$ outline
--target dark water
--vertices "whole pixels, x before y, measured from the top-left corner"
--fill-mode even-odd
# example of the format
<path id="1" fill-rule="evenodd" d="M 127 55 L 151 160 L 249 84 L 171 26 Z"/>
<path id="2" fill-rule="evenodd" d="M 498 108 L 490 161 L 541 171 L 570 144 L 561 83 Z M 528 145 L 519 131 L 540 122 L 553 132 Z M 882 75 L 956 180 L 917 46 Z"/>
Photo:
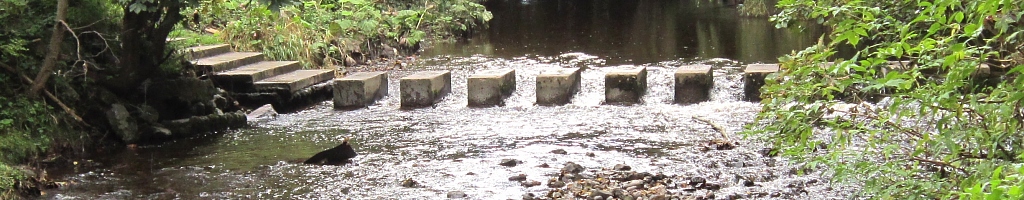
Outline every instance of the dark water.
<path id="1" fill-rule="evenodd" d="M 652 0 L 499 0 L 487 2 L 488 8 L 495 16 L 489 28 L 467 42 L 452 44 L 442 44 L 427 50 L 426 54 L 463 56 L 478 54 L 507 58 L 523 56 L 554 56 L 571 52 L 582 52 L 603 58 L 609 65 L 654 63 L 668 60 L 685 59 L 698 60 L 716 58 L 723 58 L 746 63 L 762 62 L 774 64 L 779 56 L 803 49 L 815 43 L 824 30 L 821 26 L 804 25 L 802 30 L 779 30 L 774 28 L 774 23 L 764 18 L 740 17 L 735 7 L 723 6 L 712 1 L 682 0 L 659 1 Z"/>
<path id="2" fill-rule="evenodd" d="M 800 199 L 845 198 L 849 190 L 831 187 L 818 175 L 796 175 L 794 166 L 781 159 L 758 154 L 764 146 L 735 134 L 752 121 L 762 105 L 741 100 L 742 88 L 738 67 L 747 62 L 769 62 L 782 54 L 810 43 L 815 34 L 797 34 L 773 30 L 765 19 L 737 18 L 731 9 L 692 1 L 501 1 L 488 3 L 495 16 L 491 28 L 468 43 L 437 46 L 409 70 L 390 72 L 390 95 L 373 107 L 352 111 L 333 110 L 330 100 L 296 113 L 251 121 L 249 128 L 129 151 L 81 162 L 81 167 L 53 172 L 58 180 L 70 183 L 68 187 L 48 191 L 44 198 L 65 199 L 440 199 L 453 190 L 467 193 L 470 199 L 519 199 L 525 193 L 541 194 L 548 189 L 544 186 L 525 188 L 507 177 L 525 173 L 530 180 L 545 181 L 567 162 L 576 162 L 591 170 L 625 163 L 640 172 L 661 172 L 672 175 L 705 177 L 724 186 L 717 194 L 771 194 L 765 198 Z M 453 71 L 452 93 L 433 108 L 399 110 L 398 78 L 425 69 Z M 466 108 L 466 78 L 477 70 L 511 67 L 517 70 L 518 89 L 502 108 Z M 584 66 L 582 89 L 569 105 L 548 107 L 534 105 L 534 77 L 542 70 L 569 66 Z M 650 88 L 642 104 L 627 106 L 603 105 L 603 73 L 622 65 L 648 66 Z M 677 66 L 693 63 L 715 64 L 715 83 L 710 101 L 691 105 L 672 105 L 672 73 Z M 295 163 L 317 152 L 337 144 L 348 137 L 360 154 L 350 166 L 314 166 Z M 719 133 L 693 117 L 706 118 L 726 127 L 729 137 L 741 141 L 737 149 L 703 151 L 702 146 L 713 139 L 722 139 Z M 736 175 L 756 177 L 757 187 L 745 187 L 732 182 Z M 524 163 L 514 167 L 498 166 L 499 160 L 507 158 L 521 159 Z M 420 188 L 405 188 L 399 184 L 409 177 L 424 185 Z M 690 192 L 673 189 L 675 193 L 702 195 L 709 191 Z M 566 149 L 568 156 L 549 153 L 553 149 Z M 537 167 L 546 163 L 552 168 Z"/>

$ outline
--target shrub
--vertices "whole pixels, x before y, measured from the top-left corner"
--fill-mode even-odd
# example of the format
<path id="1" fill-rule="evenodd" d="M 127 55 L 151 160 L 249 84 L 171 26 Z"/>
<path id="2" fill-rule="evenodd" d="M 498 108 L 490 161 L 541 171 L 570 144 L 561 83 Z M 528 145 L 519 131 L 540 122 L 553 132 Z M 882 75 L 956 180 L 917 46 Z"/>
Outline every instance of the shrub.
<path id="1" fill-rule="evenodd" d="M 762 91 L 764 107 L 758 118 L 759 123 L 748 128 L 747 134 L 769 141 L 784 154 L 813 166 L 825 166 L 836 181 L 862 187 L 862 196 L 874 198 L 943 198 L 1020 197 L 1020 165 L 1024 155 L 1024 92 L 1024 79 L 1019 75 L 1024 69 L 1024 29 L 1019 21 L 1024 13 L 1021 2 L 1004 0 L 958 1 L 948 0 L 922 1 L 844 0 L 840 1 L 783 0 L 778 3 L 781 13 L 772 17 L 780 28 L 799 20 L 816 20 L 833 30 L 815 46 L 779 59 L 784 71 L 769 77 Z M 855 46 L 856 53 L 849 59 L 838 59 L 834 65 L 825 62 L 835 59 L 836 49 L 845 45 Z M 993 84 L 975 73 L 983 63 L 996 72 L 1004 72 Z M 908 61 L 892 67 L 891 61 Z"/>

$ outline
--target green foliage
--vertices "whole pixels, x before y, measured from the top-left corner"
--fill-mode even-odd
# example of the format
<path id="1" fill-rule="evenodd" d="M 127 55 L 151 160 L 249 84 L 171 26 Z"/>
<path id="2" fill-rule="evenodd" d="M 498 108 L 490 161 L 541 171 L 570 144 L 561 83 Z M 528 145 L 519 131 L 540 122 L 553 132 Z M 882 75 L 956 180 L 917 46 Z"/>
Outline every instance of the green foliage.
<path id="1" fill-rule="evenodd" d="M 771 142 L 786 155 L 811 165 L 827 167 L 836 181 L 863 186 L 862 196 L 887 199 L 926 198 L 1020 198 L 1020 167 L 1024 155 L 1024 94 L 1024 77 L 1019 76 L 1024 69 L 1024 43 L 1020 19 L 1024 14 L 1021 1 L 999 0 L 959 1 L 949 0 L 923 1 L 844 0 L 819 1 L 811 0 L 780 0 L 781 13 L 772 17 L 780 28 L 800 20 L 816 20 L 834 30 L 816 45 L 780 59 L 783 71 L 768 78 L 762 91 L 764 107 L 758 125 L 749 127 L 748 134 Z M 983 63 L 998 71 L 1007 71 L 994 83 L 989 83 L 976 72 Z M 853 58 L 824 64 L 833 58 L 837 48 L 846 45 L 857 47 Z M 1003 169 L 1016 169 L 1013 173 L 998 173 Z M 907 64 L 887 62 L 893 60 L 906 60 Z M 877 105 L 867 102 L 881 100 Z"/>
<path id="2" fill-rule="evenodd" d="M 7 165 L 4 163 L 0 163 L 0 199 L 16 199 L 18 196 L 14 190 L 15 184 L 20 180 L 25 178 L 21 171 L 17 169 Z"/>
<path id="3" fill-rule="evenodd" d="M 771 14 L 768 4 L 765 2 L 768 0 L 746 0 L 742 7 L 739 10 L 740 13 L 745 16 L 755 16 L 760 17 L 767 16 Z"/>
<path id="4" fill-rule="evenodd" d="M 419 2 L 395 1 L 389 4 L 368 0 L 321 0 L 303 1 L 297 5 L 282 8 L 279 13 L 265 7 L 249 5 L 248 1 L 236 0 L 213 0 L 203 2 L 215 8 L 221 8 L 225 10 L 194 10 L 207 18 L 224 19 L 221 37 L 241 50 L 255 50 L 264 52 L 270 59 L 291 60 L 298 60 L 310 67 L 335 63 L 345 58 L 348 51 L 357 49 L 366 41 L 405 46 L 412 46 L 430 38 L 450 38 L 454 34 L 485 26 L 492 16 L 483 6 L 469 0 L 431 0 Z M 217 20 L 211 20 L 210 23 L 217 27 Z"/>

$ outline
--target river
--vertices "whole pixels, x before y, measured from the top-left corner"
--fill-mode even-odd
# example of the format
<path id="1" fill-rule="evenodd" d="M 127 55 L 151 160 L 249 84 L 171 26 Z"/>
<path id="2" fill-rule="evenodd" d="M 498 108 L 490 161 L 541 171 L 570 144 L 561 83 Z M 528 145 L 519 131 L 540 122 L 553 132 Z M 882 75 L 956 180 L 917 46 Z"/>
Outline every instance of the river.
<path id="1" fill-rule="evenodd" d="M 799 166 L 788 164 L 784 159 L 761 154 L 765 146 L 736 134 L 752 121 L 762 105 L 742 100 L 741 65 L 751 63 L 772 63 L 780 56 L 813 44 L 823 30 L 810 28 L 802 31 L 778 30 L 767 19 L 738 17 L 734 8 L 702 1 L 620 1 L 600 0 L 588 1 L 496 0 L 485 4 L 495 14 L 489 29 L 481 31 L 468 41 L 432 46 L 407 70 L 390 71 L 390 95 L 369 108 L 349 111 L 334 110 L 329 100 L 303 110 L 249 122 L 251 127 L 159 145 L 145 146 L 80 162 L 79 167 L 52 172 L 56 180 L 69 183 L 67 187 L 48 191 L 42 198 L 55 199 L 439 199 L 454 191 L 464 193 L 471 199 L 519 199 L 528 192 L 541 196 L 550 189 L 545 186 L 527 187 L 507 179 L 520 173 L 543 183 L 569 161 L 590 169 L 609 168 L 617 164 L 630 165 L 633 171 L 669 174 L 680 177 L 703 177 L 724 187 L 716 191 L 671 189 L 673 193 L 702 196 L 711 191 L 722 197 L 801 199 L 846 198 L 851 191 L 833 186 L 817 172 L 797 173 Z M 452 93 L 432 108 L 399 110 L 398 78 L 425 69 L 452 71 Z M 467 108 L 466 78 L 477 70 L 507 68 L 516 69 L 518 88 L 502 107 Z M 648 66 L 650 87 L 641 105 L 603 105 L 603 74 L 615 67 Z M 534 106 L 534 78 L 541 70 L 560 67 L 583 67 L 581 91 L 565 106 Z M 696 63 L 714 64 L 715 82 L 709 102 L 686 105 L 672 104 L 672 74 L 677 66 Z M 338 166 L 303 165 L 296 162 L 339 143 L 348 137 L 359 153 L 353 164 Z M 721 134 L 693 117 L 707 119 L 726 128 L 727 137 L 740 142 L 734 150 L 707 150 L 706 145 L 713 139 L 722 139 Z M 737 175 L 754 178 L 754 188 L 735 183 Z M 523 161 L 513 168 L 497 165 L 503 158 Z M 412 178 L 423 186 L 411 188 L 400 186 L 403 180 Z M 549 153 L 563 148 L 568 154 Z"/>

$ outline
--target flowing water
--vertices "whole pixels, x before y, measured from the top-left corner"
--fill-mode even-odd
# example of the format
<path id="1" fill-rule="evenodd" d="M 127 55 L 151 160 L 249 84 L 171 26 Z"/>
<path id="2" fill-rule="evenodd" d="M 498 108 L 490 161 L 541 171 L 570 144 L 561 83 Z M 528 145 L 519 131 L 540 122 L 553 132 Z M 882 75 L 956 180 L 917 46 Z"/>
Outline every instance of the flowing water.
<path id="1" fill-rule="evenodd" d="M 545 181 L 567 162 L 574 162 L 590 169 L 607 168 L 617 164 L 628 164 L 636 171 L 702 177 L 723 185 L 719 197 L 737 194 L 768 198 L 845 198 L 849 191 L 831 187 L 818 174 L 800 175 L 784 159 L 762 155 L 764 146 L 735 135 L 751 122 L 762 105 L 742 100 L 742 85 L 739 67 L 746 63 L 771 62 L 777 57 L 815 42 L 821 30 L 806 30 L 800 33 L 777 30 L 766 19 L 736 17 L 735 9 L 700 1 L 557 1 L 525 0 L 487 2 L 495 17 L 489 28 L 467 42 L 439 45 L 427 50 L 411 69 L 390 72 L 390 95 L 369 108 L 350 111 L 333 110 L 330 100 L 295 113 L 282 114 L 274 118 L 251 121 L 249 128 L 106 155 L 55 174 L 70 185 L 50 192 L 43 198 L 69 199 L 438 199 L 453 191 L 464 192 L 471 199 L 518 199 L 527 193 L 543 194 L 547 186 L 525 187 L 507 177 L 525 173 L 530 180 Z M 398 78 L 424 69 L 452 71 L 452 93 L 432 108 L 399 110 Z M 477 70 L 498 68 L 516 68 L 518 88 L 502 107 L 466 108 L 466 78 Z M 534 78 L 541 70 L 560 67 L 585 67 L 581 91 L 565 106 L 534 106 Z M 603 74 L 612 69 L 630 66 L 648 66 L 650 87 L 643 103 L 629 106 L 603 105 Z M 677 66 L 695 63 L 714 64 L 715 82 L 710 101 L 688 105 L 673 104 L 672 74 Z M 360 154 L 352 164 L 340 166 L 298 165 L 298 161 L 340 142 L 348 137 Z M 724 126 L 730 138 L 740 142 L 733 150 L 706 150 L 706 143 L 724 137 L 696 116 Z M 733 183 L 735 175 L 755 177 L 756 187 L 747 187 Z M 520 159 L 523 163 L 513 167 L 498 166 L 500 159 Z M 410 177 L 424 187 L 404 188 L 400 183 Z M 700 196 L 707 191 L 671 191 Z M 548 153 L 556 148 L 568 151 L 566 155 Z"/>

